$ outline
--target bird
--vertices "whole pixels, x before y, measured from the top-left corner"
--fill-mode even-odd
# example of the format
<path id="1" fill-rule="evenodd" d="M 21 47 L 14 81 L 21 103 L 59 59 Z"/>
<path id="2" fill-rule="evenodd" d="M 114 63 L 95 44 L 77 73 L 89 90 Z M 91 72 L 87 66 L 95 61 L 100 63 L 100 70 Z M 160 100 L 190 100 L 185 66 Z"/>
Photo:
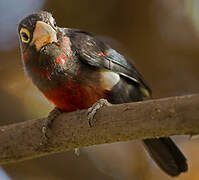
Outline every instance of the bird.
<path id="1" fill-rule="evenodd" d="M 21 53 L 21 57 L 25 73 L 26 73 L 33 83 L 44 95 L 47 99 L 55 105 L 55 110 L 50 114 L 55 117 L 56 112 L 71 112 L 82 109 L 88 109 L 94 104 L 99 102 L 104 99 L 113 104 L 118 104 L 141 101 L 152 97 L 152 93 L 150 88 L 139 71 L 135 67 L 134 63 L 118 52 L 109 45 L 92 33 L 82 30 L 70 28 L 66 28 L 58 27 L 51 13 L 44 11 L 40 11 L 29 15 L 22 19 L 18 25 L 18 31 Z M 160 168 L 166 173 L 171 176 L 176 176 L 188 170 L 187 160 L 183 154 L 170 137 L 161 137 L 163 138 L 146 139 L 142 140 L 148 153 Z"/>

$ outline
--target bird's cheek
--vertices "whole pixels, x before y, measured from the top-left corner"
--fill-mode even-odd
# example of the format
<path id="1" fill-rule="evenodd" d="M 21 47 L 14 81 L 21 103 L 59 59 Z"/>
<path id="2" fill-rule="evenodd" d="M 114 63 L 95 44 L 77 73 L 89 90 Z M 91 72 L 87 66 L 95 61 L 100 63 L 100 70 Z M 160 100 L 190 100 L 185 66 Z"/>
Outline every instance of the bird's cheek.
<path id="1" fill-rule="evenodd" d="M 21 57 L 22 61 L 26 61 L 26 60 L 28 57 L 27 47 L 21 43 L 20 46 L 21 53 Z"/>

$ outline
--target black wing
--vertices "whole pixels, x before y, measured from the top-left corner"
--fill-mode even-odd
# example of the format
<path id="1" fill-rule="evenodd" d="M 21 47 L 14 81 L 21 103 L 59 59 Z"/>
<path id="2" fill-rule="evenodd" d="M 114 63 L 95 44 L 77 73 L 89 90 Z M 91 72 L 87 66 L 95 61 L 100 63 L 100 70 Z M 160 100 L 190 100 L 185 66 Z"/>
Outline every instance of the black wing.
<path id="1" fill-rule="evenodd" d="M 66 28 L 61 30 L 67 35 L 68 36 L 69 36 L 72 42 L 71 42 L 77 52 L 77 54 L 83 62 L 93 66 L 110 70 L 116 72 L 122 76 L 123 76 L 139 84 L 144 95 L 149 96 L 151 95 L 151 90 L 142 76 L 136 69 L 134 65 L 128 61 L 127 62 L 126 58 L 103 42 L 96 37 L 89 33 L 88 32 L 75 29 L 68 29 Z"/>

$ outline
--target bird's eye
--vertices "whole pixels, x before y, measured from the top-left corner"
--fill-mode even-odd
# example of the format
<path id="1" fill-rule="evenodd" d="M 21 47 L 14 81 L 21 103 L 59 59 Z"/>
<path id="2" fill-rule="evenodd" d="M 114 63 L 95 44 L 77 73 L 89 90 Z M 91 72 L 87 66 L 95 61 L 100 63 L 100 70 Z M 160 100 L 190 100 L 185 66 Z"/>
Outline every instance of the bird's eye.
<path id="1" fill-rule="evenodd" d="M 28 43 L 30 40 L 30 32 L 25 28 L 21 28 L 20 33 L 21 41 L 24 43 Z"/>

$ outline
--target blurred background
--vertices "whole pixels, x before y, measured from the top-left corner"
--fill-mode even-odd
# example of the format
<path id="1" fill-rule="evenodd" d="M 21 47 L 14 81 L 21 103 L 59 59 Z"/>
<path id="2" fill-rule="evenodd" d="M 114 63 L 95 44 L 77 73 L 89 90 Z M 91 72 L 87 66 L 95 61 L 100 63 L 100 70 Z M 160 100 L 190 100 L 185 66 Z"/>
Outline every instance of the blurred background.
<path id="1" fill-rule="evenodd" d="M 199 0 L 141 0 L 143 1 L 135 0 L 101 0 L 97 1 L 89 0 L 61 0 L 57 1 L 51 0 L 0 0 L 0 100 L 1 118 L 0 125 L 23 121 L 47 115 L 53 107 L 31 83 L 31 82 L 24 74 L 20 54 L 16 28 L 20 19 L 32 12 L 42 9 L 51 12 L 55 18 L 58 26 L 77 28 L 87 30 L 104 38 L 125 55 L 133 60 L 138 68 L 152 88 L 154 98 L 188 94 L 199 92 L 199 73 L 198 69 L 199 65 Z M 131 142 L 118 143 L 87 148 L 82 148 L 80 156 L 76 156 L 73 151 L 53 155 L 23 162 L 14 164 L 4 165 L 0 170 L 0 179 L 3 180 L 11 179 L 16 180 L 41 180 L 45 179 L 52 180 L 77 180 L 81 179 L 92 180 L 155 180 L 153 179 L 170 180 L 172 178 L 163 173 L 152 161 L 145 152 L 140 141 L 135 141 Z M 176 178 L 178 180 L 199 180 L 199 158 L 198 154 L 199 150 L 199 140 L 190 140 L 188 136 L 173 137 L 187 157 L 189 165 L 189 172 Z"/>

